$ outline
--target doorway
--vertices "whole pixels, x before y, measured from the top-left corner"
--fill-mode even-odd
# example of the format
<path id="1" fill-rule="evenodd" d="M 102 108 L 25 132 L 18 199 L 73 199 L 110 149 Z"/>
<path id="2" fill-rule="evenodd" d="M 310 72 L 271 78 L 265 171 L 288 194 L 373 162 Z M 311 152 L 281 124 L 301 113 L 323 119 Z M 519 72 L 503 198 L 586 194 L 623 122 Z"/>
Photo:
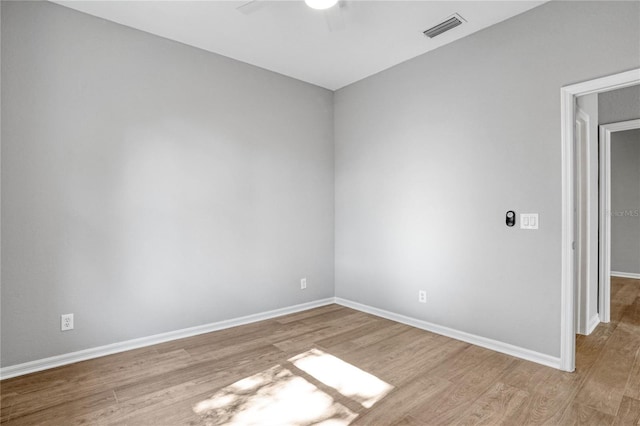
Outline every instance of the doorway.
<path id="1" fill-rule="evenodd" d="M 614 210 L 612 203 L 612 166 L 613 160 L 621 157 L 620 153 L 612 157 L 612 142 L 617 135 L 621 140 L 623 135 L 634 137 L 632 130 L 640 129 L 640 119 L 608 124 L 600 126 L 600 230 L 599 234 L 600 248 L 599 312 L 601 322 L 610 323 L 611 283 L 612 268 L 615 275 L 628 276 L 635 274 L 635 278 L 640 277 L 640 273 L 637 269 L 637 265 L 630 267 L 618 266 L 626 263 L 620 258 L 613 269 L 612 264 L 612 218 L 616 218 L 618 228 L 625 223 L 620 219 L 637 217 L 640 213 L 631 208 L 627 209 L 623 204 L 617 203 Z M 622 241 L 617 241 L 618 245 L 614 247 L 618 258 L 626 251 L 632 252 L 635 247 L 626 249 L 618 247 Z M 618 140 L 615 145 L 619 145 L 626 141 Z M 622 234 L 622 230 L 617 230 L 616 234 Z M 639 253 L 632 253 L 633 258 Z M 626 232 L 635 232 L 635 230 L 629 230 Z"/>
<path id="2" fill-rule="evenodd" d="M 576 101 L 577 97 L 594 93 L 598 93 L 640 84 L 640 68 L 572 85 L 561 88 L 562 164 L 561 182 L 562 186 L 562 230 L 561 249 L 562 261 L 561 308 L 561 338 L 560 363 L 561 369 L 570 372 L 575 370 L 575 335 L 576 331 L 575 320 L 575 280 L 576 268 L 574 256 L 575 240 L 575 169 L 574 163 L 575 159 L 574 145 L 575 135 Z"/>

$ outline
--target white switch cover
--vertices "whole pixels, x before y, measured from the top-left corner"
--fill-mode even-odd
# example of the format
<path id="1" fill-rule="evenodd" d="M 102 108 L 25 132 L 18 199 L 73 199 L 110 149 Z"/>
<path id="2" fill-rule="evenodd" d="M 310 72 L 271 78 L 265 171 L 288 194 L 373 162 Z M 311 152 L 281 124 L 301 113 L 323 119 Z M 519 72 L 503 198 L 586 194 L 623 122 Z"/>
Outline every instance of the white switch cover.
<path id="1" fill-rule="evenodd" d="M 529 214 L 520 214 L 520 228 L 523 229 L 533 229 L 531 230 L 539 229 L 539 215 L 536 213 L 531 213 Z"/>

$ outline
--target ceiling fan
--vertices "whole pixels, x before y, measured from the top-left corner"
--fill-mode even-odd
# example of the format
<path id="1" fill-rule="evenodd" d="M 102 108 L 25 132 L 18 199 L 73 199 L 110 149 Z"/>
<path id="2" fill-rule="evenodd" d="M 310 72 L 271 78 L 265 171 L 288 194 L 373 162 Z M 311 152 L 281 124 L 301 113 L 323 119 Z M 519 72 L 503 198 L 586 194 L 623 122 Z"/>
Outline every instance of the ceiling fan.
<path id="1" fill-rule="evenodd" d="M 346 26 L 345 24 L 344 13 L 347 7 L 347 2 L 344 0 L 305 0 L 305 4 L 312 9 L 319 10 L 323 12 L 329 31 L 333 31 L 344 30 Z M 240 12 L 246 15 L 252 14 L 268 4 L 268 2 L 261 0 L 250 0 L 235 8 Z"/>

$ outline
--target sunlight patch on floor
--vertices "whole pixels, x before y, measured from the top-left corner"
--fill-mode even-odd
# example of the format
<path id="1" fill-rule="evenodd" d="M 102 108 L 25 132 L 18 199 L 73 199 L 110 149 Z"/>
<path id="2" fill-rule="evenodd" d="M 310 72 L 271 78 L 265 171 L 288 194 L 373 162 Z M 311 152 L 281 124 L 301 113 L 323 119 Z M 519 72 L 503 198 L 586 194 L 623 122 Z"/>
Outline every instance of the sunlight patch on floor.
<path id="1" fill-rule="evenodd" d="M 289 370 L 279 365 L 239 381 L 226 387 L 207 399 L 198 403 L 193 407 L 193 411 L 202 417 L 206 425 L 308 425 L 340 426 L 349 424 L 357 415 L 339 403 L 335 402 L 333 398 L 302 377 L 295 375 Z"/>
<path id="2" fill-rule="evenodd" d="M 313 349 L 288 360 L 297 367 L 326 385 L 332 387 L 343 395 L 358 402 L 365 408 L 370 408 L 392 390 L 392 386 L 373 375 L 362 370 L 334 356 L 317 349 Z"/>

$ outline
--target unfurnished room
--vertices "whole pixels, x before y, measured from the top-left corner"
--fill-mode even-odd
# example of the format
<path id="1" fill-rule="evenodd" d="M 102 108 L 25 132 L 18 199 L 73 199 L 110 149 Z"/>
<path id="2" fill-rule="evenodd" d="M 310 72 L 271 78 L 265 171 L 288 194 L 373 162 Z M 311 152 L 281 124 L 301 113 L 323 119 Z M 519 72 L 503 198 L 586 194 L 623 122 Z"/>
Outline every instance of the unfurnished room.
<path id="1" fill-rule="evenodd" d="M 640 425 L 640 1 L 508 1 L 230 0 L 226 1 L 0 0 L 0 223 L 0 423 L 8 425 L 297 425 Z"/>

